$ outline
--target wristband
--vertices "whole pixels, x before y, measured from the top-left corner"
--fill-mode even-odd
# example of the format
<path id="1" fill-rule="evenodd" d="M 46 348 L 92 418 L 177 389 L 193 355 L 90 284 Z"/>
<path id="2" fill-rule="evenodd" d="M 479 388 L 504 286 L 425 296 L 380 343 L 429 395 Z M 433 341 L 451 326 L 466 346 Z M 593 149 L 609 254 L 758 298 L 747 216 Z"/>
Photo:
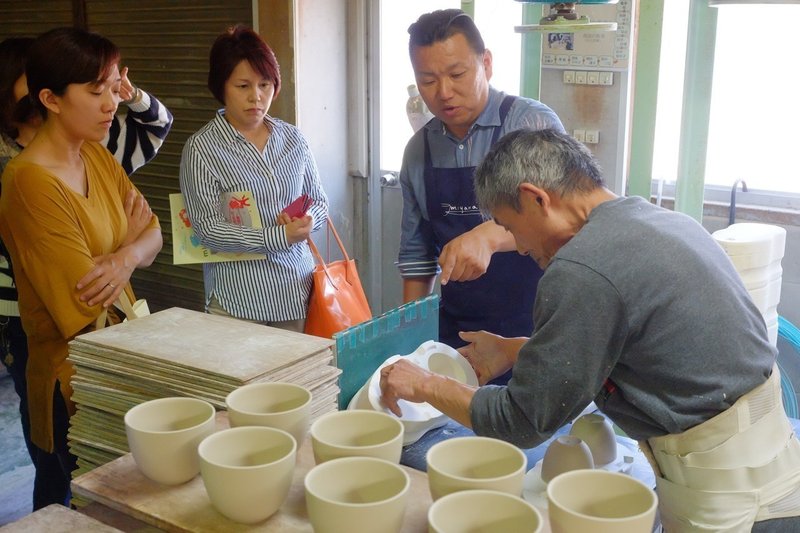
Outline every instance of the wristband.
<path id="1" fill-rule="evenodd" d="M 134 90 L 133 92 L 133 96 L 129 99 L 128 100 L 124 100 L 120 103 L 126 104 L 124 105 L 129 105 L 136 102 L 140 100 L 140 90 L 137 86 L 133 86 Z"/>

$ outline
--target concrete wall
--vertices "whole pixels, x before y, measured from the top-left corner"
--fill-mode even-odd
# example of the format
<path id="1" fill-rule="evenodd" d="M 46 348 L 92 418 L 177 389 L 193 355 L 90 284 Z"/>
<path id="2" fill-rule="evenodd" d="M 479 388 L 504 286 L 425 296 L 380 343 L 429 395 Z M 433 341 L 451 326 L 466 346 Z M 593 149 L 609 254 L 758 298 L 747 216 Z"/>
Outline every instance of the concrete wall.
<path id="1" fill-rule="evenodd" d="M 346 0 L 296 0 L 297 28 L 296 43 L 297 53 L 295 62 L 296 76 L 298 126 L 307 138 L 318 165 L 323 185 L 329 198 L 331 216 L 348 251 L 352 249 L 353 219 L 353 201 L 347 163 L 347 45 Z M 315 237 L 323 252 L 324 237 L 319 235 Z"/>

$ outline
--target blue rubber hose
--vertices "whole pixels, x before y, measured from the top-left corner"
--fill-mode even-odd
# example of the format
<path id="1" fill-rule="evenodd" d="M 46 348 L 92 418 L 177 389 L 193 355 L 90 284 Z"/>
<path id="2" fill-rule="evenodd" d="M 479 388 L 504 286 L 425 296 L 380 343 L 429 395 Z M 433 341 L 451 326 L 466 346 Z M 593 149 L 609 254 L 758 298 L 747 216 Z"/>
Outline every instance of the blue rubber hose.
<path id="1" fill-rule="evenodd" d="M 791 418 L 800 418 L 796 393 L 794 386 L 784 370 L 779 363 L 779 367 L 781 374 L 782 398 L 787 415 Z M 794 348 L 798 355 L 800 355 L 800 330 L 790 322 L 783 317 L 779 316 L 778 321 L 779 326 L 778 331 L 779 336 L 789 342 Z"/>

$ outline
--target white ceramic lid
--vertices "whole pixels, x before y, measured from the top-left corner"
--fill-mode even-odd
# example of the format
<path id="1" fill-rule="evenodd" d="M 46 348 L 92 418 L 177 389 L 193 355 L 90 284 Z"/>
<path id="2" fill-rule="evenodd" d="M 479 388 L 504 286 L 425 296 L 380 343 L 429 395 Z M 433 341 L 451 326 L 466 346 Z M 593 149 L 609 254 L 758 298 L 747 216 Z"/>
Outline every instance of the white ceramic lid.
<path id="1" fill-rule="evenodd" d="M 748 290 L 748 292 L 752 300 L 762 313 L 771 308 L 776 308 L 780 302 L 781 290 L 781 279 L 775 279 L 762 287 L 754 289 Z"/>
<path id="2" fill-rule="evenodd" d="M 780 263 L 773 263 L 764 267 L 742 270 L 737 271 L 745 287 L 748 291 L 763 288 L 771 283 L 776 282 L 781 283 L 782 277 L 782 267 Z"/>
<path id="3" fill-rule="evenodd" d="M 785 250 L 786 230 L 778 226 L 766 224 L 750 223 L 735 223 L 724 229 L 714 232 L 712 236 L 730 256 L 746 254 L 754 254 L 774 260 L 782 258 Z"/>
<path id="4" fill-rule="evenodd" d="M 782 257 L 775 258 L 757 253 L 750 253 L 752 254 L 728 255 L 736 270 L 739 271 L 757 268 L 762 268 L 767 267 L 773 264 L 781 264 Z"/>

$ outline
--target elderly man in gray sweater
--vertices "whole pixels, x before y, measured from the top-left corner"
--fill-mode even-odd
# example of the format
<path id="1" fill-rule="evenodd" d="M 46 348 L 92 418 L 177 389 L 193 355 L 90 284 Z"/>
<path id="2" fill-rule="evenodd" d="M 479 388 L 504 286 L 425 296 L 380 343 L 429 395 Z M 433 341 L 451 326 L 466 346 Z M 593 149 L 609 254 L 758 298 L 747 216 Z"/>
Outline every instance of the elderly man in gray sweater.
<path id="1" fill-rule="evenodd" d="M 426 401 L 477 433 L 530 447 L 541 443 L 593 401 L 628 435 L 638 440 L 656 473 L 661 520 L 668 531 L 800 531 L 800 463 L 800 445 L 782 405 L 775 349 L 768 341 L 766 327 L 730 261 L 706 230 L 690 217 L 660 208 L 638 197 L 618 197 L 604 186 L 600 170 L 589 150 L 567 135 L 553 130 L 519 130 L 502 138 L 477 169 L 475 187 L 480 207 L 514 236 L 519 253 L 530 256 L 544 270 L 533 311 L 537 328 L 531 338 L 503 338 L 488 332 L 461 332 L 468 345 L 460 350 L 473 366 L 482 384 L 512 367 L 513 375 L 507 386 L 470 387 L 402 361 L 382 370 L 383 403 L 399 415 L 397 400 Z"/>

